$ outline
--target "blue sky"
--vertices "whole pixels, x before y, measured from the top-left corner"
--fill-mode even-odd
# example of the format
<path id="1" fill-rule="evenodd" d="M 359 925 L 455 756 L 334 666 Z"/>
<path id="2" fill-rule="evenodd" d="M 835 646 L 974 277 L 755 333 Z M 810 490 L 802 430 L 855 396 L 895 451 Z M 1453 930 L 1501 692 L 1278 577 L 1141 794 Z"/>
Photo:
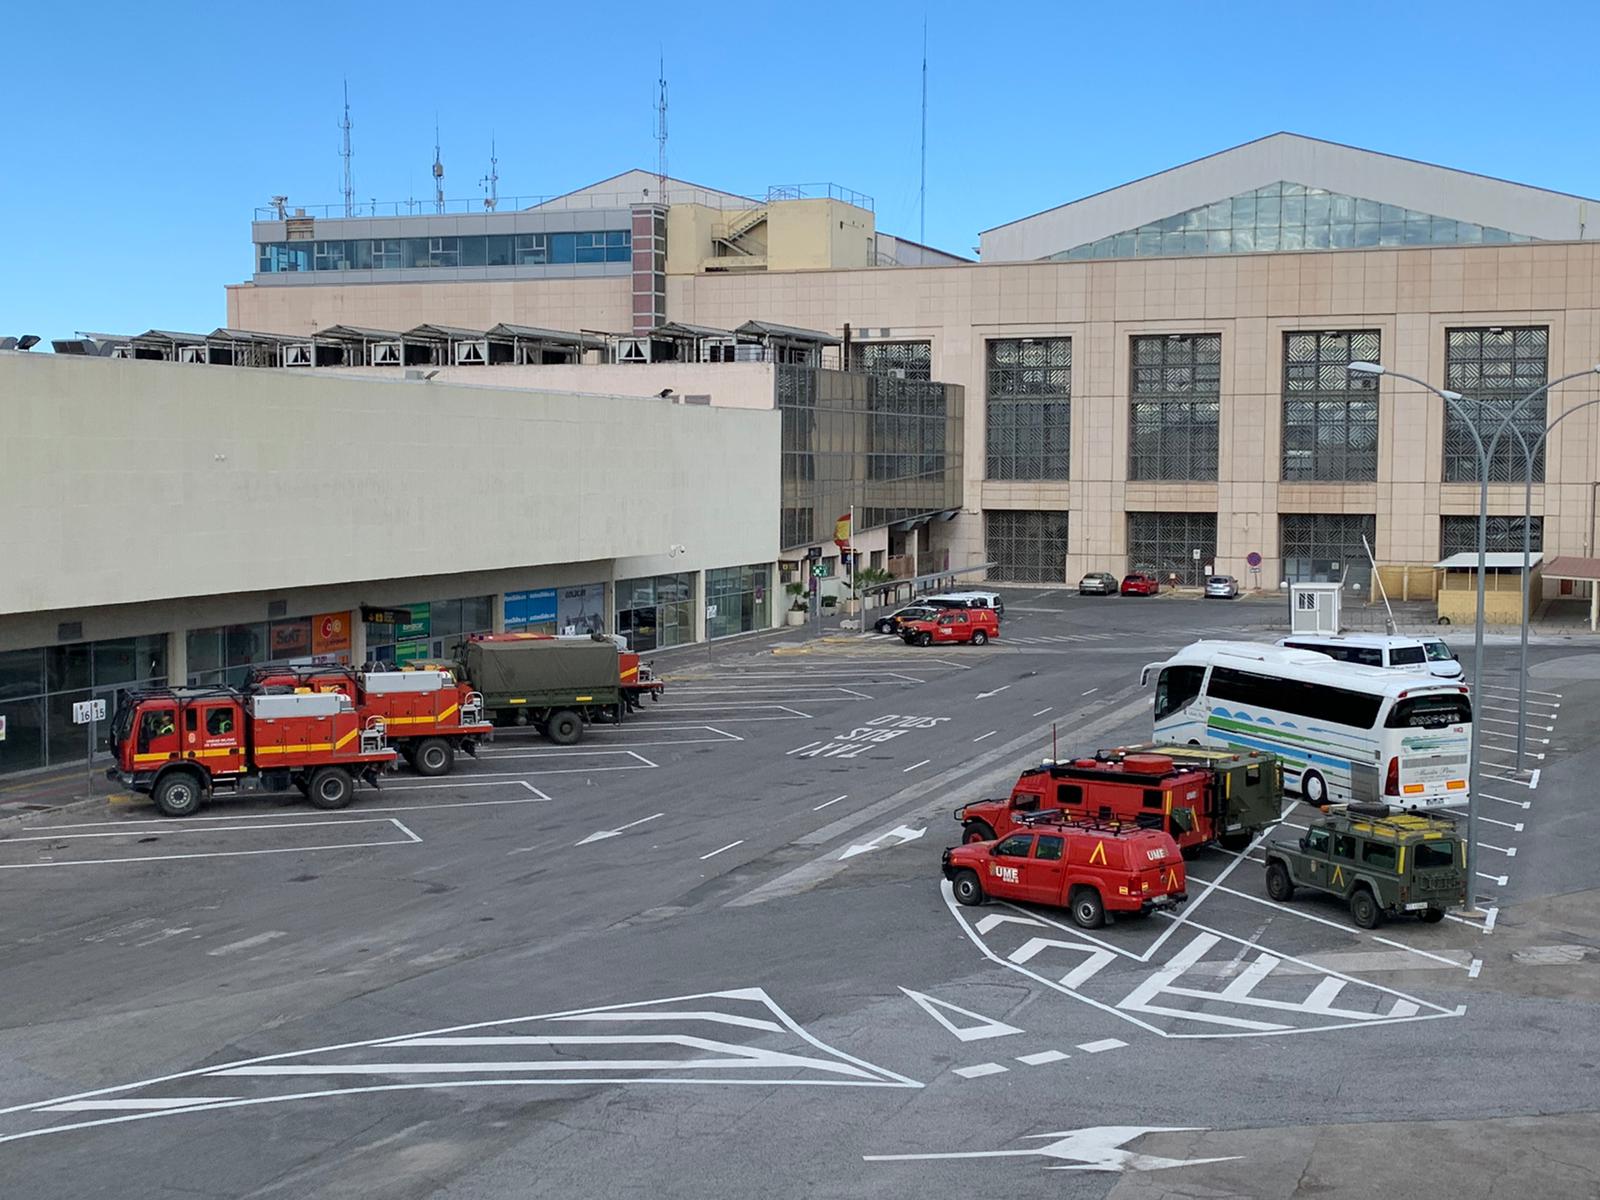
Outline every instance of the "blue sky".
<path id="1" fill-rule="evenodd" d="M 249 278 L 251 210 L 278 192 L 305 206 L 339 201 L 339 89 L 348 76 L 353 111 L 356 191 L 361 202 L 427 196 L 437 112 L 450 197 L 475 197 L 495 137 L 502 195 L 558 193 L 633 166 L 654 167 L 652 106 L 658 49 L 665 54 L 671 94 L 669 160 L 674 176 L 739 192 L 828 179 L 875 196 L 880 229 L 917 236 L 921 24 L 928 17 L 930 58 L 927 241 L 968 254 L 982 229 L 1282 128 L 1588 196 L 1600 196 L 1600 159 L 1593 151 L 1597 88 L 1585 52 L 1600 31 L 1600 6 L 1349 2 L 1331 7 L 1261 3 L 804 4 L 715 6 L 605 5 L 278 4 L 270 7 L 158 2 L 150 5 L 87 2 L 66 19 L 31 24 L 8 46 L 0 93 L 8 123 L 0 187 L 0 224 L 11 243 L 0 260 L 0 334 L 214 328 L 225 320 L 224 284 Z"/>

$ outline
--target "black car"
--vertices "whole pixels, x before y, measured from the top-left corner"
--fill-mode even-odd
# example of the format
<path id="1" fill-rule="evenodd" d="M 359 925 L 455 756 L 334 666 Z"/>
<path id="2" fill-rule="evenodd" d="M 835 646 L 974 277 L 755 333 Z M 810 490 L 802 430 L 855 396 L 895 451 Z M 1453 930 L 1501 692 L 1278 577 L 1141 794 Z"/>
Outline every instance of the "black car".
<path id="1" fill-rule="evenodd" d="M 902 624 L 907 621 L 934 619 L 937 615 L 937 610 L 927 605 L 915 604 L 901 609 L 893 613 L 876 619 L 873 626 L 878 633 L 889 634 L 899 634 Z"/>

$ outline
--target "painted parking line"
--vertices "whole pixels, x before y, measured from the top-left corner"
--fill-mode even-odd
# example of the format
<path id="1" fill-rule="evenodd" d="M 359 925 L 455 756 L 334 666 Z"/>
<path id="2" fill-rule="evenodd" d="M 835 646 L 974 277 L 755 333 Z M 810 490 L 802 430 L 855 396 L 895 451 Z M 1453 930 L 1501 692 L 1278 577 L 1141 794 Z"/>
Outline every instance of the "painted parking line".
<path id="1" fill-rule="evenodd" d="M 1515 806 L 1526 810 L 1531 808 L 1531 801 L 1525 800 L 1514 800 L 1487 793 L 1480 790 L 1479 795 L 1484 798 Z"/>
<path id="2" fill-rule="evenodd" d="M 1539 696 L 1550 697 L 1560 701 L 1565 693 L 1553 692 L 1530 688 L 1526 690 L 1530 696 Z M 1504 685 L 1487 683 L 1483 685 L 1483 691 L 1497 690 L 1506 691 L 1513 695 L 1517 694 L 1517 689 Z"/>
<path id="3" fill-rule="evenodd" d="M 1515 857 L 1517 852 L 1515 848 L 1506 848 L 1484 842 L 1480 839 L 1477 844 L 1482 848 L 1499 852 L 1509 857 Z"/>
<path id="4" fill-rule="evenodd" d="M 820 811 L 849 797 L 848 794 L 843 794 L 814 807 L 812 811 Z"/>
<path id="5" fill-rule="evenodd" d="M 1036 718 L 1052 711 L 1052 708 L 1046 707 L 1030 715 Z"/>
<path id="6" fill-rule="evenodd" d="M 528 754 L 507 756 L 514 758 L 552 758 L 561 759 L 610 757 L 610 761 L 575 767 L 530 766 L 517 771 L 495 771 L 471 772 L 477 778 L 517 778 L 533 775 L 589 774 L 606 772 L 657 769 L 659 764 L 631 750 L 620 749 L 553 755 Z M 634 761 L 620 761 L 621 757 Z"/>
<path id="7" fill-rule="evenodd" d="M 992 730 L 972 739 L 973 742 L 980 742 L 995 735 L 999 730 Z"/>
<path id="8" fill-rule="evenodd" d="M 1511 829 L 1515 832 L 1522 832 L 1524 829 L 1524 824 L 1519 822 L 1515 823 L 1480 815 L 1477 819 L 1481 822 L 1506 827 Z"/>
<path id="9" fill-rule="evenodd" d="M 1490 723 L 1507 725 L 1514 729 L 1518 727 L 1519 722 L 1499 718 L 1479 717 L 1479 723 Z M 1544 732 L 1553 732 L 1554 725 L 1535 724 L 1529 723 L 1522 727 L 1532 730 L 1540 730 Z M 1509 736 L 1500 734 L 1495 730 L 1495 736 Z"/>
<path id="10" fill-rule="evenodd" d="M 606 750 L 611 750 L 615 747 L 655 747 L 736 742 L 745 740 L 739 736 L 709 725 L 699 724 L 673 727 L 685 734 L 708 733 L 716 736 L 674 736 L 628 740 L 645 731 L 615 726 L 591 726 L 586 732 L 586 736 L 604 738 L 607 743 Z M 525 757 L 532 753 L 580 755 L 602 751 L 550 746 L 541 740 L 530 745 L 550 747 L 544 751 L 527 750 L 517 747 L 479 749 L 478 756 L 480 760 L 490 760 Z"/>
<path id="11" fill-rule="evenodd" d="M 1501 887 L 1507 886 L 1509 877 L 1506 875 L 1494 875 L 1479 871 L 1476 873 L 1478 877 L 1493 882 L 1496 886 Z"/>
<path id="12" fill-rule="evenodd" d="M 131 828 L 112 834 L 82 832 L 54 835 L 50 837 L 7 839 L 0 847 L 0 852 L 12 842 L 41 840 L 54 843 L 107 836 L 138 837 L 137 845 L 179 832 L 202 836 L 249 835 L 291 828 L 361 825 L 379 825 L 398 835 L 392 838 L 299 845 L 278 845 L 261 848 L 190 851 L 167 854 L 132 854 L 115 857 L 71 859 L 51 859 L 29 862 L 0 863 L 0 870 L 100 866 L 200 859 L 228 858 L 418 844 L 424 840 L 396 817 L 343 817 L 331 815 L 327 818 L 272 824 L 239 824 L 226 827 L 208 826 L 183 830 L 165 829 L 158 835 L 150 834 L 148 827 L 153 822 L 128 822 Z"/>
<path id="13" fill-rule="evenodd" d="M 744 840 L 740 839 L 729 843 L 721 847 L 706 854 L 700 856 L 700 861 L 705 861 L 737 846 L 743 844 Z"/>
<path id="14" fill-rule="evenodd" d="M 932 760 L 924 759 L 919 762 L 902 769 L 902 773 L 908 773 L 926 765 Z"/>

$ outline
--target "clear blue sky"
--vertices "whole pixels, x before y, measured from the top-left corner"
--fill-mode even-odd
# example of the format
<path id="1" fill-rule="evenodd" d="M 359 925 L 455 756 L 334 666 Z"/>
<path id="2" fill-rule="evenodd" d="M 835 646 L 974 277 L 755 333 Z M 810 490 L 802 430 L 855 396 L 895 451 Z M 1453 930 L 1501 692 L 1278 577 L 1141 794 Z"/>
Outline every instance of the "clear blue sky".
<path id="1" fill-rule="evenodd" d="M 742 192 L 773 184 L 832 180 L 875 196 L 880 229 L 916 237 L 921 21 L 929 17 L 928 242 L 969 254 L 981 229 L 1281 129 L 1598 197 L 1593 56 L 1600 15 L 1596 4 L 1362 3 L 900 3 L 722 4 L 691 20 L 695 5 L 636 4 L 130 4 L 91 0 L 65 17 L 13 26 L 0 85 L 8 135 L 0 182 L 0 334 L 212 329 L 225 321 L 224 285 L 251 274 L 250 213 L 276 192 L 305 205 L 339 201 L 339 88 L 348 76 L 353 110 L 356 190 L 361 201 L 427 196 L 437 111 L 451 198 L 478 195 L 492 134 L 498 143 L 502 195 L 557 193 L 654 160 L 652 105 L 658 46 L 670 80 L 670 169 L 676 177 Z M 675 13 L 655 34 L 652 14 Z"/>

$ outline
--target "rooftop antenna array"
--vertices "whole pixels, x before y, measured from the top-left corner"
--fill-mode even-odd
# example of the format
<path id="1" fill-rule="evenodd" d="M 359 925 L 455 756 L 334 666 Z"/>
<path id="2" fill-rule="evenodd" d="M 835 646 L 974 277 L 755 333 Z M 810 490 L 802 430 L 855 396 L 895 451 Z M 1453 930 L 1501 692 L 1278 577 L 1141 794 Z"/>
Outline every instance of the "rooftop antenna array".
<path id="1" fill-rule="evenodd" d="M 484 187 L 487 193 L 484 202 L 485 210 L 491 212 L 496 210 L 498 202 L 498 175 L 495 142 L 492 135 L 491 142 L 490 173 L 480 180 L 480 185 Z"/>
<path id="2" fill-rule="evenodd" d="M 355 216 L 354 188 L 353 184 L 351 131 L 352 127 L 348 97 L 348 84 L 347 79 L 344 84 L 344 99 L 343 118 L 339 127 L 342 133 L 341 157 L 343 164 L 342 191 L 344 206 L 344 216 L 348 218 Z"/>
<path id="3" fill-rule="evenodd" d="M 438 125 L 436 120 L 435 141 L 435 157 L 431 168 L 435 186 L 435 208 L 437 213 L 443 214 L 446 210 L 443 181 L 444 173 L 440 150 Z"/>
<path id="4" fill-rule="evenodd" d="M 664 69 L 664 52 L 659 59 L 658 70 L 658 94 L 656 108 L 656 122 L 655 139 L 658 144 L 658 167 L 657 174 L 658 190 L 657 203 L 667 203 L 668 158 L 667 153 L 668 125 L 667 121 L 668 101 L 668 92 Z"/>
<path id="5" fill-rule="evenodd" d="M 921 79 L 921 155 L 919 193 L 919 242 L 926 244 L 925 221 L 927 126 L 927 21 L 925 16 L 923 35 L 923 53 Z"/>

